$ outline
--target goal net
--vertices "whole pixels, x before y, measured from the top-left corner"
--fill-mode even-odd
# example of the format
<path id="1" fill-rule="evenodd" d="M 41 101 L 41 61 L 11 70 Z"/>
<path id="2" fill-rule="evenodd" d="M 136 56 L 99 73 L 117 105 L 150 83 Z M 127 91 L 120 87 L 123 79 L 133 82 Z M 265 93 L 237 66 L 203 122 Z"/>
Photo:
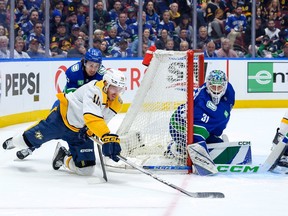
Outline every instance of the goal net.
<path id="1" fill-rule="evenodd" d="M 140 86 L 131 105 L 120 126 L 117 133 L 120 137 L 122 150 L 120 154 L 139 165 L 153 168 L 164 167 L 186 166 L 189 161 L 185 153 L 176 157 L 171 156 L 166 154 L 167 147 L 172 141 L 171 135 L 169 131 L 169 123 L 172 115 L 179 105 L 183 104 L 187 104 L 187 113 L 191 113 L 187 116 L 187 123 L 184 129 L 187 135 L 187 139 L 186 143 L 193 143 L 193 88 L 197 87 L 204 82 L 204 57 L 203 53 L 197 53 L 191 50 L 186 52 L 175 51 L 155 50 L 152 60 L 144 76 Z M 115 166 L 126 168 L 124 163 L 119 162 L 112 165 Z M 186 147 L 184 147 L 178 152 L 186 152 Z"/>

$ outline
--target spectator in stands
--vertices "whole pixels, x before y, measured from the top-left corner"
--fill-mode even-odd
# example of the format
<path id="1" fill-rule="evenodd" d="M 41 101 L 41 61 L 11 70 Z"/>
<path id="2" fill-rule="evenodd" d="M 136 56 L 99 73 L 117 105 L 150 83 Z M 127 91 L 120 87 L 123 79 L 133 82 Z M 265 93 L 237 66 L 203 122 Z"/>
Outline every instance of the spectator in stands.
<path id="1" fill-rule="evenodd" d="M 78 24 L 77 15 L 75 12 L 71 12 L 68 17 L 65 23 L 67 23 L 68 29 L 68 30 L 69 35 L 72 31 L 72 27 L 77 24 Z"/>
<path id="2" fill-rule="evenodd" d="M 256 42 L 255 42 L 257 46 L 261 46 L 260 45 L 265 34 L 265 31 L 262 25 L 262 21 L 261 17 L 256 17 L 255 24 L 255 38 Z M 248 25 L 245 33 L 245 44 L 251 44 L 251 25 L 252 24 Z"/>
<path id="3" fill-rule="evenodd" d="M 188 37 L 190 41 L 193 41 L 193 28 L 190 24 L 190 20 L 189 15 L 185 14 L 184 13 L 181 17 L 181 20 L 179 24 L 175 29 L 176 34 L 178 35 L 180 34 L 180 30 L 182 29 L 186 29 L 187 31 L 187 39 Z"/>
<path id="4" fill-rule="evenodd" d="M 0 25 L 0 36 L 8 36 L 8 31 L 6 27 L 5 29 L 5 26 L 1 24 Z"/>
<path id="5" fill-rule="evenodd" d="M 153 41 L 149 39 L 150 35 L 150 29 L 144 29 L 142 37 L 142 44 L 147 44 L 147 46 L 148 48 L 153 45 L 154 45 L 154 41 Z M 131 49 L 134 57 L 138 57 L 138 53 L 139 39 L 137 38 L 132 42 Z"/>
<path id="6" fill-rule="evenodd" d="M 173 39 L 167 39 L 167 41 L 165 45 L 165 50 L 169 51 L 173 51 L 171 50 L 179 51 L 175 49 L 175 44 Z"/>
<path id="7" fill-rule="evenodd" d="M 109 13 L 111 21 L 111 26 L 115 25 L 118 19 L 119 15 L 122 11 L 122 7 L 121 2 L 120 0 L 115 0 L 113 5 L 113 9 L 109 11 Z"/>
<path id="8" fill-rule="evenodd" d="M 57 33 L 57 29 L 59 24 L 60 24 L 61 20 L 61 16 L 62 16 L 60 11 L 55 9 L 54 11 L 53 9 L 52 16 L 52 17 L 50 21 L 50 40 L 51 38 L 51 37 Z"/>
<path id="9" fill-rule="evenodd" d="M 71 31 L 72 35 L 71 33 L 71 39 L 72 41 L 71 42 L 73 47 L 75 45 L 76 39 L 77 41 L 79 36 L 80 30 L 80 28 L 78 24 L 74 24 L 72 27 Z M 85 39 L 81 37 L 83 40 Z"/>
<path id="10" fill-rule="evenodd" d="M 6 27 L 7 27 L 7 21 L 6 23 L 7 13 L 6 2 L 4 0 L 0 0 L 0 23 Z"/>
<path id="11" fill-rule="evenodd" d="M 204 46 L 206 46 L 208 42 L 212 40 L 210 36 L 208 35 L 208 31 L 206 26 L 200 26 L 199 28 L 199 32 L 197 38 L 197 48 L 199 44 L 204 44 Z"/>
<path id="12" fill-rule="evenodd" d="M 267 27 L 263 30 L 265 30 L 265 35 L 268 35 L 271 40 L 274 40 L 275 43 L 279 38 L 279 35 L 280 29 L 275 27 L 275 21 L 273 20 L 269 20 L 267 24 Z"/>
<path id="13" fill-rule="evenodd" d="M 40 9 L 41 11 L 44 6 L 43 3 L 44 5 L 44 0 L 26 0 L 24 1 L 26 6 L 29 11 L 33 10 L 34 9 L 39 11 Z"/>
<path id="14" fill-rule="evenodd" d="M 72 40 L 68 33 L 67 32 L 66 24 L 63 22 L 62 22 L 58 25 L 57 32 L 59 32 L 52 36 L 52 38 L 50 44 L 50 48 L 53 52 L 52 48 L 59 47 L 62 51 L 69 52 L 67 51 L 71 48 L 71 44 Z"/>
<path id="15" fill-rule="evenodd" d="M 80 27 L 80 31 L 84 32 L 86 35 L 89 35 L 89 24 L 90 18 L 88 14 L 85 19 L 85 21 Z M 92 28 L 94 32 L 96 29 L 96 24 L 97 23 L 93 22 L 93 26 Z"/>
<path id="16" fill-rule="evenodd" d="M 99 1 L 94 5 L 95 11 L 94 9 L 93 19 L 96 23 L 96 29 L 99 29 L 103 31 L 107 31 L 111 26 L 111 19 L 109 14 L 105 9 L 104 11 L 104 6 L 102 1 L 101 0 L 97 0 Z"/>
<path id="17" fill-rule="evenodd" d="M 118 27 L 114 26 L 108 31 L 108 36 L 104 37 L 104 40 L 107 41 L 108 45 L 106 46 L 108 46 L 108 50 L 111 51 L 114 46 L 118 46 L 119 42 L 121 39 L 121 37 L 119 36 L 117 36 L 117 28 Z"/>
<path id="18" fill-rule="evenodd" d="M 156 32 L 155 32 L 150 24 L 146 22 L 146 14 L 143 10 L 142 15 L 142 24 L 143 22 L 142 28 L 143 32 L 145 29 L 149 29 L 149 38 L 154 41 L 156 40 L 156 35 L 155 37 Z M 137 20 L 136 22 L 130 25 L 129 27 L 131 31 L 132 35 L 132 41 L 134 41 L 138 36 L 138 31 L 139 25 Z"/>
<path id="19" fill-rule="evenodd" d="M 155 45 L 157 49 L 163 49 L 163 50 L 165 49 L 165 45 L 168 39 L 170 39 L 169 34 L 168 36 L 168 31 L 166 29 L 162 29 L 160 32 L 159 38 L 155 41 Z"/>
<path id="20" fill-rule="evenodd" d="M 77 23 L 80 27 L 84 22 L 85 24 L 86 14 L 86 8 L 82 3 L 80 4 L 79 4 L 76 11 L 77 17 Z"/>
<path id="21" fill-rule="evenodd" d="M 15 39 L 15 45 L 14 54 L 14 58 L 30 58 L 30 56 L 28 55 L 29 54 L 23 51 L 24 49 L 25 44 L 24 40 L 21 36 L 17 36 Z"/>
<path id="22" fill-rule="evenodd" d="M 174 3 L 170 4 L 169 8 L 171 9 L 169 11 L 170 15 L 170 19 L 174 24 L 175 29 L 180 23 L 181 19 L 181 14 L 178 10 L 179 8 L 177 3 L 175 1 Z"/>
<path id="23" fill-rule="evenodd" d="M 79 8 L 79 7 L 82 3 L 81 4 L 81 0 L 70 0 L 68 4 L 68 14 L 70 14 L 74 12 L 76 15 L 77 13 L 77 8 Z"/>
<path id="24" fill-rule="evenodd" d="M 214 42 L 213 41 L 209 41 L 206 46 L 206 49 L 204 51 L 204 57 L 207 58 L 214 58 L 218 57 L 216 53 L 215 48 L 216 47 Z"/>
<path id="25" fill-rule="evenodd" d="M 253 56 L 252 45 L 249 45 L 248 49 L 248 53 L 243 57 L 247 58 L 251 58 Z M 258 48 L 259 47 L 255 46 L 255 58 L 259 57 L 258 53 L 256 52 L 258 52 Z"/>
<path id="26" fill-rule="evenodd" d="M 210 0 L 212 1 L 207 4 L 206 13 L 206 20 L 207 18 L 209 28 L 208 31 L 209 33 L 211 30 L 211 35 L 213 39 L 219 39 L 225 37 L 225 35 L 223 29 L 224 21 L 226 17 L 225 12 L 229 11 L 228 10 L 228 9 L 222 0 Z"/>
<path id="27" fill-rule="evenodd" d="M 257 54 L 261 57 L 264 58 L 270 58 L 274 57 L 271 55 L 277 51 L 277 46 L 272 42 L 274 41 L 270 39 L 268 35 L 265 35 L 262 40 L 261 46 L 260 44 Z"/>
<path id="28" fill-rule="evenodd" d="M 84 39 L 80 36 L 79 35 L 76 41 L 75 40 L 74 48 L 70 49 L 67 54 L 67 58 L 82 58 L 86 52 L 85 43 Z"/>
<path id="29" fill-rule="evenodd" d="M 29 38 L 30 34 L 33 32 L 35 23 L 39 21 L 39 12 L 37 10 L 33 9 L 30 13 L 29 20 L 27 22 L 23 23 L 21 28 L 24 33 L 24 35 L 27 37 L 25 38 Z"/>
<path id="30" fill-rule="evenodd" d="M 283 47 L 282 50 L 282 52 L 276 55 L 274 55 L 274 57 L 279 58 L 288 58 L 288 42 L 286 42 Z"/>
<path id="31" fill-rule="evenodd" d="M 96 39 L 93 39 L 93 48 L 95 48 L 100 49 L 100 48 L 102 41 L 102 40 L 98 38 L 94 38 Z"/>
<path id="32" fill-rule="evenodd" d="M 231 47 L 230 40 L 228 38 L 224 38 L 226 39 L 223 39 L 221 43 L 221 47 L 217 52 L 217 56 L 220 57 L 225 58 L 238 57 L 238 55 Z"/>
<path id="33" fill-rule="evenodd" d="M 185 29 L 181 29 L 179 35 L 176 37 L 174 37 L 174 42 L 175 46 L 174 47 L 175 50 L 179 50 L 180 48 L 180 44 L 182 41 L 186 41 L 189 45 L 189 50 L 192 46 L 192 42 L 188 37 L 187 30 Z"/>
<path id="34" fill-rule="evenodd" d="M 187 51 L 189 48 L 189 43 L 186 41 L 182 41 L 180 42 L 179 51 Z"/>
<path id="35" fill-rule="evenodd" d="M 162 22 L 161 20 L 158 26 L 157 33 L 159 36 L 162 29 L 166 29 L 170 37 L 173 38 L 175 34 L 175 29 L 174 24 L 170 19 L 170 13 L 169 11 L 165 11 L 163 14 L 163 17 Z"/>
<path id="36" fill-rule="evenodd" d="M 45 57 L 45 53 L 41 52 L 39 52 L 39 45 L 40 43 L 37 38 L 30 38 L 31 41 L 29 41 L 29 50 L 28 48 L 27 52 L 31 59 L 32 58 L 43 58 Z"/>
<path id="37" fill-rule="evenodd" d="M 163 15 L 164 12 L 169 10 L 169 2 L 166 0 L 158 0 L 153 2 L 155 2 L 155 9 L 157 13 L 157 14 L 162 15 Z"/>
<path id="38" fill-rule="evenodd" d="M 100 30 L 101 29 L 97 29 L 94 31 L 93 38 L 94 39 L 100 39 L 100 40 L 104 39 L 104 31 Z"/>
<path id="39" fill-rule="evenodd" d="M 278 21 L 280 20 L 282 16 L 281 17 L 282 12 L 281 14 L 281 8 L 280 1 L 278 0 L 271 0 L 269 4 L 265 7 L 267 15 L 267 19 L 270 20 Z"/>
<path id="40" fill-rule="evenodd" d="M 121 12 L 119 16 L 119 18 L 115 26 L 116 26 L 117 30 L 117 36 L 118 36 L 124 39 L 131 41 L 132 37 L 132 33 L 131 30 L 126 23 L 127 18 L 127 14 L 125 12 Z"/>
<path id="41" fill-rule="evenodd" d="M 146 6 L 144 6 L 144 10 L 146 13 L 146 22 L 150 24 L 155 32 L 156 32 L 157 29 L 160 22 L 159 16 L 156 12 L 154 6 L 154 2 L 151 0 L 150 0 L 146 2 Z"/>
<path id="42" fill-rule="evenodd" d="M 101 54 L 102 52 L 102 57 L 112 57 L 110 53 L 108 51 L 108 42 L 104 40 L 101 42 L 100 48 Z"/>
<path id="43" fill-rule="evenodd" d="M 234 45 L 236 38 L 240 38 L 242 44 L 243 44 L 242 33 L 246 31 L 247 25 L 247 21 L 245 15 L 242 14 L 242 8 L 239 4 L 235 10 L 234 9 L 234 14 L 231 14 L 226 20 L 225 29 L 227 34 L 227 38 L 230 40 L 231 46 L 232 47 L 234 47 Z"/>
<path id="44" fill-rule="evenodd" d="M 9 40 L 7 36 L 0 36 L 0 57 L 1 59 L 6 58 L 10 58 L 10 52 L 8 48 Z"/>
<path id="45" fill-rule="evenodd" d="M 127 18 L 126 23 L 128 26 L 131 25 L 137 21 L 137 12 L 135 8 L 130 6 L 126 8 L 125 11 L 127 14 Z"/>
<path id="46" fill-rule="evenodd" d="M 65 6 L 67 6 L 67 4 L 66 0 L 54 0 L 54 4 L 52 4 L 53 11 L 54 10 L 58 10 L 61 14 L 61 22 L 65 22 L 67 18 L 67 9 L 66 11 Z"/>
<path id="47" fill-rule="evenodd" d="M 36 38 L 39 42 L 40 43 L 39 48 L 39 52 L 45 52 L 45 37 L 43 33 L 42 34 L 43 30 L 43 26 L 42 22 L 39 21 L 35 22 L 35 23 L 33 27 L 33 31 L 28 38 L 28 41 L 26 47 L 27 48 L 29 47 L 29 43 L 31 40 L 31 38 Z"/>
<path id="48" fill-rule="evenodd" d="M 26 22 L 29 16 L 29 12 L 26 7 L 24 3 L 24 0 L 17 0 L 15 6 L 14 15 L 15 13 L 15 23 L 20 27 L 22 27 L 22 24 Z M 5 18 L 6 20 L 6 17 Z"/>
<path id="49" fill-rule="evenodd" d="M 123 58 L 126 57 L 131 57 L 133 56 L 132 52 L 130 48 L 128 48 L 128 41 L 124 39 L 122 39 L 119 43 L 119 47 L 114 47 L 111 51 L 112 58 L 113 57 Z"/>
<path id="50" fill-rule="evenodd" d="M 238 0 L 230 0 L 232 1 L 227 1 L 227 7 L 228 9 L 227 16 L 231 16 L 229 15 L 234 14 L 235 11 L 238 5 L 239 7 L 240 5 L 238 2 Z"/>

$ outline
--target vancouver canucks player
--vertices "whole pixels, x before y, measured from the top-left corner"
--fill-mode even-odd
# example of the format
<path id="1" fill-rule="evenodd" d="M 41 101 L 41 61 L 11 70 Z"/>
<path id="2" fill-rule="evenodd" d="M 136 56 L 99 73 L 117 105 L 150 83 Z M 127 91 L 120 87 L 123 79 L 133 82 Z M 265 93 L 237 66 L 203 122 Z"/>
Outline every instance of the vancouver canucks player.
<path id="1" fill-rule="evenodd" d="M 207 148 L 206 143 L 218 143 L 223 141 L 220 137 L 225 129 L 230 118 L 230 114 L 235 102 L 235 93 L 233 87 L 227 80 L 226 74 L 220 70 L 213 70 L 208 74 L 206 81 L 202 86 L 195 90 L 194 99 L 194 129 L 193 144 L 187 146 L 188 152 L 194 166 L 199 175 L 208 175 L 217 173 L 217 169 L 214 163 L 210 157 Z M 170 133 L 173 140 L 169 145 L 165 155 L 172 156 L 180 155 L 186 153 L 186 136 L 185 130 L 186 126 L 186 104 L 181 104 L 176 110 L 171 117 L 169 127 Z M 181 148 L 185 150 L 184 152 L 179 152 Z"/>

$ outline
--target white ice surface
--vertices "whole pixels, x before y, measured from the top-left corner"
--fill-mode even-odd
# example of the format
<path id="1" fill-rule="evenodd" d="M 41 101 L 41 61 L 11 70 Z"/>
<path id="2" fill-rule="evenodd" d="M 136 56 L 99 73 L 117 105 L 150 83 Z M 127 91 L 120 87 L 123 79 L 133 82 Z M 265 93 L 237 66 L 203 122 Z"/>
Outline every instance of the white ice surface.
<path id="1" fill-rule="evenodd" d="M 182 216 L 186 215 L 203 216 L 279 216 L 287 215 L 288 189 L 288 175 L 282 175 L 269 173 L 263 174 L 220 174 L 216 176 L 204 177 L 193 175 L 157 174 L 163 179 L 191 192 L 218 191 L 222 192 L 227 196 L 223 199 L 193 199 L 167 186 L 144 174 L 108 172 L 108 183 L 101 182 L 101 172 L 98 166 L 94 177 L 83 177 L 68 173 L 64 170 L 54 171 L 51 165 L 51 161 L 57 141 L 50 141 L 23 161 L 18 160 L 15 154 L 16 150 L 5 151 L 0 148 L 0 215 L 15 216 L 93 216 Z M 272 139 L 286 109 L 233 109 L 231 119 L 225 132 L 231 141 L 246 140 L 252 140 L 253 164 L 263 163 L 270 151 Z M 0 140 L 1 144 L 9 137 L 33 124 L 32 122 L 0 129 Z M 115 132 L 124 115 L 120 115 L 109 124 Z"/>

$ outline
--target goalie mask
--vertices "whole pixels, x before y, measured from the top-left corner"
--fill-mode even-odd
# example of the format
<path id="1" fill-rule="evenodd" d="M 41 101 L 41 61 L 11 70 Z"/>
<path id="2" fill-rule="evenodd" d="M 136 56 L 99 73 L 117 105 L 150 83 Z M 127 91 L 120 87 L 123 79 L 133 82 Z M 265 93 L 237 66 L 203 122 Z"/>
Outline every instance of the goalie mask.
<path id="1" fill-rule="evenodd" d="M 220 101 L 222 96 L 225 94 L 227 87 L 227 80 L 226 75 L 223 71 L 219 70 L 215 70 L 211 71 L 206 80 L 206 82 L 207 90 L 210 95 L 212 99 L 212 101 L 215 105 L 219 104 Z"/>
<path id="2" fill-rule="evenodd" d="M 109 84 L 107 84 L 104 89 L 106 93 L 108 89 L 111 85 L 113 88 L 113 90 L 118 91 L 116 92 L 122 93 L 125 91 L 126 83 L 126 79 L 123 72 L 120 71 L 115 69 L 108 69 L 104 75 L 103 77 L 103 81 L 105 81 Z"/>

